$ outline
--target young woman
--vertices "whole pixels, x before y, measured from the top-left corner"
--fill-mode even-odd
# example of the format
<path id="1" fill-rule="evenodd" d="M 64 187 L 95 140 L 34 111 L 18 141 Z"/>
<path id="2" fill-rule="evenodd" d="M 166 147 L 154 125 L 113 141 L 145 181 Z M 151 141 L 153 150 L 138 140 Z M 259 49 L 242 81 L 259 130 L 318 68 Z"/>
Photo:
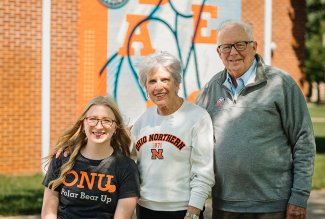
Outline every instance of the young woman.
<path id="1" fill-rule="evenodd" d="M 75 124 L 61 136 L 53 152 L 49 157 L 49 168 L 43 182 L 45 187 L 42 211 L 42 218 L 58 218 L 62 219 L 71 218 L 86 218 L 131 219 L 139 196 L 139 176 L 135 162 L 129 158 L 130 154 L 129 148 L 131 140 L 124 126 L 122 118 L 116 105 L 110 97 L 98 96 L 90 101 Z M 58 158 L 55 157 L 56 151 L 64 149 L 69 151 L 70 156 L 66 157 L 61 154 Z"/>

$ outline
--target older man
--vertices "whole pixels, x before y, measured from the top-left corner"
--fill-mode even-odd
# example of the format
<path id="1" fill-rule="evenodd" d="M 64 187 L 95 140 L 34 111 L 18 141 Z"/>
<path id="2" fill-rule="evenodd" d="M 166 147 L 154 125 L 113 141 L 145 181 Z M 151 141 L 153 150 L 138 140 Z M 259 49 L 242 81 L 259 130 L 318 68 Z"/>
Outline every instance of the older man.
<path id="1" fill-rule="evenodd" d="M 212 192 L 213 206 L 213 219 L 232 219 L 236 218 L 255 219 L 306 218 L 307 201 L 310 193 L 315 152 L 315 144 L 312 125 L 304 97 L 296 83 L 289 74 L 280 69 L 264 64 L 262 58 L 256 53 L 257 43 L 253 38 L 251 26 L 245 22 L 229 21 L 221 26 L 218 33 L 218 44 L 217 51 L 225 66 L 224 70 L 216 74 L 204 88 L 197 100 L 198 104 L 207 109 L 213 121 L 215 144 L 215 185 Z"/>

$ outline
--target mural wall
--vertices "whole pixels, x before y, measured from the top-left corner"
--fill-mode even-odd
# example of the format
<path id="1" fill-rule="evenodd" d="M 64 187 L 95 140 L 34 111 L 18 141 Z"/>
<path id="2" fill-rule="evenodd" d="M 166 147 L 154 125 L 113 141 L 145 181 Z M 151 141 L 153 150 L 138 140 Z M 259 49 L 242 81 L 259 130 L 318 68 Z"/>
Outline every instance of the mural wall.
<path id="1" fill-rule="evenodd" d="M 167 51 L 178 57 L 182 64 L 183 68 L 183 80 L 180 91 L 180 96 L 193 100 L 199 90 L 217 71 L 222 69 L 222 64 L 216 52 L 216 44 L 217 26 L 223 21 L 229 19 L 240 19 L 241 15 L 241 0 L 235 0 L 230 2 L 226 0 L 191 0 L 193 1 L 185 0 L 140 0 L 138 1 L 126 1 L 125 4 L 117 8 L 109 8 L 108 19 L 108 54 L 107 61 L 99 74 L 102 74 L 107 67 L 107 93 L 114 96 L 123 113 L 133 120 L 143 112 L 148 104 L 148 98 L 146 92 L 140 85 L 138 81 L 137 67 L 137 63 L 141 62 L 142 57 L 154 53 L 161 51 Z"/>

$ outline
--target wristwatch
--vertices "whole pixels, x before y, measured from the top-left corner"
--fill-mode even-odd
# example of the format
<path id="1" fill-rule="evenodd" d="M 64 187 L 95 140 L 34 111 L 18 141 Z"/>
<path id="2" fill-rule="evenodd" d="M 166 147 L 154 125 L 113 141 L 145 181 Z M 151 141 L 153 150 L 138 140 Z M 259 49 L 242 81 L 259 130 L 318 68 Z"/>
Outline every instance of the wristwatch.
<path id="1" fill-rule="evenodd" d="M 185 216 L 190 218 L 193 219 L 199 219 L 199 216 L 191 212 L 187 211 Z"/>

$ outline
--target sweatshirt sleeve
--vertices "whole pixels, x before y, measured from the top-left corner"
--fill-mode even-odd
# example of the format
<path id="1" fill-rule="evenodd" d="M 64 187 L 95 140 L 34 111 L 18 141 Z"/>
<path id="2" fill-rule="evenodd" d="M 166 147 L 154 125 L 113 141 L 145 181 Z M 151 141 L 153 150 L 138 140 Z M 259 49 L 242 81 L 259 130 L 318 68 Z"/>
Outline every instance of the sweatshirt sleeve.
<path id="1" fill-rule="evenodd" d="M 191 171 L 191 181 L 190 179 L 191 194 L 190 198 L 189 205 L 201 209 L 203 209 L 204 204 L 209 195 L 211 188 L 214 184 L 213 157 L 213 128 L 211 119 L 208 113 L 204 109 L 202 118 L 198 121 L 193 129 L 192 138 L 192 143 L 191 160 L 192 164 Z"/>
<path id="2" fill-rule="evenodd" d="M 285 97 L 281 113 L 284 130 L 285 131 L 292 149 L 293 169 L 292 168 L 293 176 L 293 184 L 291 190 L 291 195 L 289 199 L 289 203 L 295 205 L 306 208 L 312 184 L 312 178 L 314 166 L 314 159 L 316 151 L 315 139 L 314 137 L 312 124 L 305 99 L 297 84 L 292 80 L 290 85 L 285 88 L 284 97 Z"/>

